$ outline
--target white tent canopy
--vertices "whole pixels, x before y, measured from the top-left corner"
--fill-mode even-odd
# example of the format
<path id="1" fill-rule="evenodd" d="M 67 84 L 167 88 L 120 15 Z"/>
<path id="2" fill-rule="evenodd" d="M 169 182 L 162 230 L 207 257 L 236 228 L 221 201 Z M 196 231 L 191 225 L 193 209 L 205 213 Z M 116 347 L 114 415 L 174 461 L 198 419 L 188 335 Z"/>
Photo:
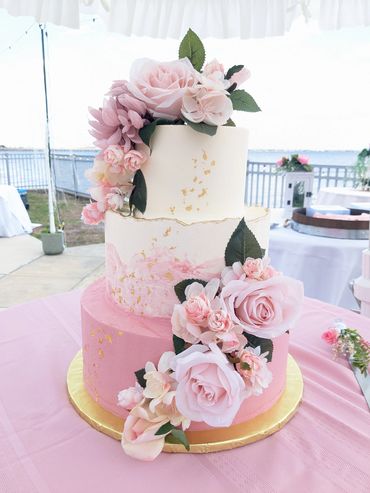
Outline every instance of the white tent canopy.
<path id="1" fill-rule="evenodd" d="M 81 14 L 99 15 L 104 19 L 108 30 L 128 35 L 147 36 L 158 38 L 181 38 L 190 26 L 202 37 L 230 38 L 235 37 L 243 39 L 282 35 L 289 30 L 293 21 L 302 14 L 307 21 L 317 20 L 322 29 L 339 29 L 345 27 L 370 26 L 370 0 L 191 0 L 0 0 L 0 7 L 5 8 L 13 16 L 31 16 L 41 23 L 49 22 L 72 28 L 79 28 Z"/>

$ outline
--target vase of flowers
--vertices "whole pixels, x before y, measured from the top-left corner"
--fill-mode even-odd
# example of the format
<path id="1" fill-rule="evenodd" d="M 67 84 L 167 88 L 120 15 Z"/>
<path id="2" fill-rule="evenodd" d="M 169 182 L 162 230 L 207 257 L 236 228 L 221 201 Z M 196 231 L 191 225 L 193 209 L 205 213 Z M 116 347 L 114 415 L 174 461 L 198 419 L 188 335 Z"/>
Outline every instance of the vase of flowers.
<path id="1" fill-rule="evenodd" d="M 363 191 L 370 191 L 370 146 L 368 150 L 365 148 L 358 154 L 356 163 L 354 169 L 356 175 L 357 181 L 357 188 Z"/>
<path id="2" fill-rule="evenodd" d="M 296 154 L 292 154 L 289 158 L 285 156 L 278 160 L 276 164 L 277 167 L 276 172 L 286 175 L 286 187 L 287 189 L 285 195 L 288 196 L 287 203 L 289 209 L 299 207 L 307 206 L 305 198 L 310 198 L 312 194 L 312 182 L 309 190 L 306 190 L 308 183 L 305 174 L 310 175 L 313 179 L 313 168 L 309 163 L 308 157 Z M 291 195 L 291 190 L 293 188 L 293 192 Z"/>

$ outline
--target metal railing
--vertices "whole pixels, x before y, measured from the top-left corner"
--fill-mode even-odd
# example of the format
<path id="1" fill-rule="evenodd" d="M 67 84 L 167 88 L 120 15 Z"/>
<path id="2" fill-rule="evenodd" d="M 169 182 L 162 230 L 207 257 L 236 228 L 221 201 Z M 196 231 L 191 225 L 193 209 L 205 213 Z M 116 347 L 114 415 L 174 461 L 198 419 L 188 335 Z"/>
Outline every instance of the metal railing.
<path id="1" fill-rule="evenodd" d="M 47 171 L 43 150 L 0 149 L 0 184 L 9 184 L 19 188 L 25 188 L 29 190 L 39 190 L 47 188 Z M 245 201 L 247 205 L 262 205 L 273 208 L 283 206 L 284 185 L 285 177 L 277 173 L 275 163 L 249 161 L 246 183 Z M 89 182 L 85 176 L 85 171 L 92 166 L 96 151 L 52 151 L 54 175 L 57 190 L 83 197 L 88 197 Z M 315 196 L 321 187 L 334 186 L 354 186 L 356 182 L 356 173 L 350 166 L 334 165 L 313 165 L 314 173 L 314 182 L 313 195 Z"/>

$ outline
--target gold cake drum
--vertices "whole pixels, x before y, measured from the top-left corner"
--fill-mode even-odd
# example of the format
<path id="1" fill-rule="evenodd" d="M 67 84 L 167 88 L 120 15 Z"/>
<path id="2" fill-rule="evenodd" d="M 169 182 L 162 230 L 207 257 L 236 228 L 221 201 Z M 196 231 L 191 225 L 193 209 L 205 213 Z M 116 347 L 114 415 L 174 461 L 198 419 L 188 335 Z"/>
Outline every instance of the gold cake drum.
<path id="1" fill-rule="evenodd" d="M 286 389 L 276 404 L 266 412 L 247 422 L 224 428 L 217 428 L 201 431 L 187 431 L 186 433 L 190 446 L 189 452 L 181 445 L 175 444 L 165 444 L 164 451 L 176 453 L 206 453 L 236 448 L 265 438 L 282 428 L 294 415 L 301 401 L 303 393 L 303 380 L 301 372 L 294 358 L 290 354 L 288 358 Z M 122 435 L 124 420 L 103 409 L 99 404 L 90 397 L 83 384 L 83 362 L 82 353 L 80 350 L 71 362 L 67 376 L 67 388 L 70 401 L 80 416 L 97 430 L 115 439 L 120 440 Z"/>

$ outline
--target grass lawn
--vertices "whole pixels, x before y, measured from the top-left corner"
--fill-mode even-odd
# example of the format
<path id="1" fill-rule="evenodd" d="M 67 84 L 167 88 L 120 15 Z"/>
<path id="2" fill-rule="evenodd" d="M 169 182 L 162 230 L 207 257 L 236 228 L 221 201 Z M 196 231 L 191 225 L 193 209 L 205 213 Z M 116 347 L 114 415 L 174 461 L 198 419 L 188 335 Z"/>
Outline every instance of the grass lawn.
<path id="1" fill-rule="evenodd" d="M 64 223 L 65 239 L 67 246 L 74 246 L 104 242 L 104 225 L 90 226 L 84 224 L 80 219 L 82 207 L 89 201 L 86 199 L 78 198 L 62 193 L 58 193 L 57 200 L 60 217 L 60 221 Z M 43 191 L 28 191 L 28 199 L 30 206 L 28 212 L 32 222 L 42 224 L 43 226 L 34 230 L 33 236 L 40 238 L 41 233 L 44 228 L 48 228 L 48 202 L 47 193 Z M 58 225 L 58 220 L 56 217 L 56 225 Z"/>

